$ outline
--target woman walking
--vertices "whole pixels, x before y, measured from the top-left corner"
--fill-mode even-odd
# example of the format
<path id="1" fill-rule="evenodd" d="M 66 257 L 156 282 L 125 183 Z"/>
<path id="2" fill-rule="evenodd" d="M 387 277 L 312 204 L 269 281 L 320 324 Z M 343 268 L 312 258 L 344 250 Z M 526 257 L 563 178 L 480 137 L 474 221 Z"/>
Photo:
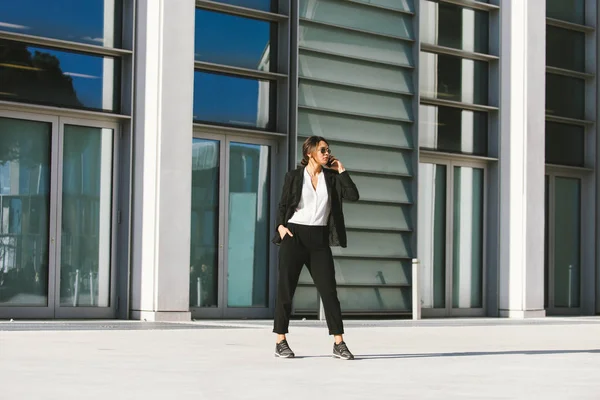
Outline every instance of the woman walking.
<path id="1" fill-rule="evenodd" d="M 286 174 L 276 221 L 277 232 L 272 242 L 280 245 L 279 256 L 279 269 L 275 315 L 273 332 L 277 334 L 275 356 L 285 358 L 291 358 L 295 356 L 286 339 L 292 307 L 292 301 L 303 265 L 307 266 L 323 302 L 329 334 L 334 336 L 333 357 L 349 360 L 354 358 L 343 339 L 344 330 L 339 300 L 337 295 L 334 264 L 330 246 L 346 247 L 347 243 L 346 232 L 342 207 L 342 199 L 356 202 L 359 198 L 358 190 L 341 162 L 332 155 L 328 143 L 323 137 L 311 136 L 302 145 L 303 158 L 300 167 Z"/>

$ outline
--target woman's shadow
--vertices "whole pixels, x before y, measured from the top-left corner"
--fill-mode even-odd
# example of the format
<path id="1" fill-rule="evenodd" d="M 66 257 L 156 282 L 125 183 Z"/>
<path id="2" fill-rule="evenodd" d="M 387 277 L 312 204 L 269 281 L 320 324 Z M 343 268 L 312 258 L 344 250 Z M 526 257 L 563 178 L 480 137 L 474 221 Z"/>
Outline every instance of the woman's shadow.
<path id="1" fill-rule="evenodd" d="M 437 353 L 417 353 L 395 354 L 370 354 L 356 355 L 354 361 L 360 360 L 381 359 L 399 359 L 422 358 L 460 357 L 498 356 L 511 355 L 543 355 L 566 354 L 600 354 L 600 349 L 590 349 L 586 350 L 522 350 L 508 351 L 486 352 L 459 352 Z M 326 355 L 320 355 L 316 356 L 296 356 L 295 358 L 301 359 L 304 358 L 332 358 L 332 356 Z"/>

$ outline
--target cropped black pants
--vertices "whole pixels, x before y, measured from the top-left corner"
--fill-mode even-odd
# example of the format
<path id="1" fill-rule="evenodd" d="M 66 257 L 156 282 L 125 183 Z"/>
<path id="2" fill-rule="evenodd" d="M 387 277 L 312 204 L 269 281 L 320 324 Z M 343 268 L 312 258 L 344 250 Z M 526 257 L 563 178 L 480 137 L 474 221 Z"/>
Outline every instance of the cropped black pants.
<path id="1" fill-rule="evenodd" d="M 297 287 L 302 267 L 306 265 L 311 275 L 322 300 L 328 327 L 330 335 L 340 335 L 344 333 L 340 304 L 337 294 L 333 258 L 329 242 L 328 228 L 324 226 L 309 226 L 293 224 L 288 224 L 287 228 L 291 231 L 294 236 L 285 235 L 280 245 L 279 256 L 279 268 L 274 325 L 273 333 L 286 334 L 288 330 L 292 306 L 292 300 Z"/>

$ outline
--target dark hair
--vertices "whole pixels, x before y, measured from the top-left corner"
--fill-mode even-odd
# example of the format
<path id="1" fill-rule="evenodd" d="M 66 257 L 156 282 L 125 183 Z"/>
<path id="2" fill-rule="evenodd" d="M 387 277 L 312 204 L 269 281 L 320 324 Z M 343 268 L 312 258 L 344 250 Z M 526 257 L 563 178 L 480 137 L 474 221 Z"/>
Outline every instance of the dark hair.
<path id="1" fill-rule="evenodd" d="M 303 159 L 301 161 L 301 165 L 304 166 L 308 165 L 309 159 L 308 154 L 314 152 L 319 143 L 323 141 L 329 145 L 328 141 L 324 138 L 320 136 L 311 136 L 304 141 L 302 148 Z"/>

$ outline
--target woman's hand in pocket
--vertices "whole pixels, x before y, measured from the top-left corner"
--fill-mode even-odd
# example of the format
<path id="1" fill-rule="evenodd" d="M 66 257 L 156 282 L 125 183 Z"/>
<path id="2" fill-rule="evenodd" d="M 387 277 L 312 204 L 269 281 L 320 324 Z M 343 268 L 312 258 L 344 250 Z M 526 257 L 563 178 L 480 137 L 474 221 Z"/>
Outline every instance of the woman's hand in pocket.
<path id="1" fill-rule="evenodd" d="M 283 240 L 287 233 L 291 238 L 293 235 L 289 229 L 282 225 L 281 224 L 278 228 L 278 230 L 281 240 Z"/>

